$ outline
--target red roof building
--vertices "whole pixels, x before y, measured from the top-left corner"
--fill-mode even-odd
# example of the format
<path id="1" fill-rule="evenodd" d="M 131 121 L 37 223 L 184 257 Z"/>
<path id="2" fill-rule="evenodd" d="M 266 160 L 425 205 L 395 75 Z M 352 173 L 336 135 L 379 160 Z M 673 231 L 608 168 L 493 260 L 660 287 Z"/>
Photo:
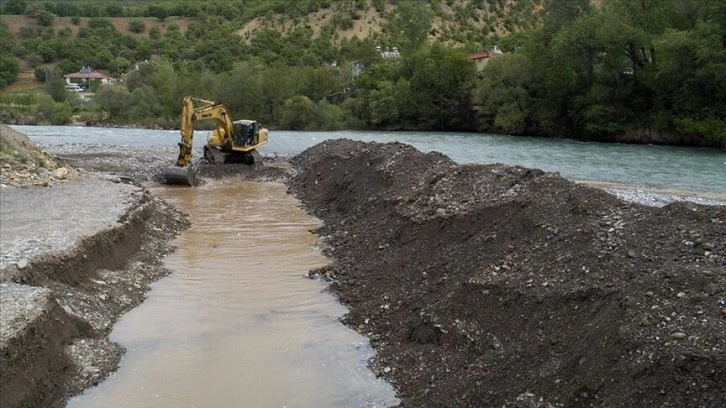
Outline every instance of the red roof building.
<path id="1" fill-rule="evenodd" d="M 469 57 L 471 59 L 475 61 L 477 72 L 482 72 L 486 64 L 490 59 L 498 56 L 503 55 L 503 52 L 495 45 L 492 50 L 488 50 L 482 51 Z"/>
<path id="2" fill-rule="evenodd" d="M 101 82 L 103 84 L 107 84 L 111 82 L 112 78 L 100 72 L 94 71 L 87 67 L 83 67 L 80 71 L 73 73 L 63 75 L 63 76 L 68 84 L 82 82 L 87 84 L 90 81 L 96 80 Z"/>

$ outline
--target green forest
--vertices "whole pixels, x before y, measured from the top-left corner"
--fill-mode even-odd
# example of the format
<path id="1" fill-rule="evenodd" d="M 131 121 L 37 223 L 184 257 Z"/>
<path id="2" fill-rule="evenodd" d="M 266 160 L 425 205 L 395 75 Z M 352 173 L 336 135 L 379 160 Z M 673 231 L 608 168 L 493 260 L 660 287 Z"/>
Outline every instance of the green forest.
<path id="1" fill-rule="evenodd" d="M 237 118 L 255 119 L 274 129 L 360 129 L 463 131 L 580 138 L 586 140 L 726 146 L 726 2 L 722 0 L 346 0 L 313 0 L 105 1 L 49 1 L 9 0 L 0 2 L 3 16 L 0 31 L 0 121 L 7 123 L 66 123 L 75 120 L 118 125 L 176 127 L 184 94 L 219 101 Z M 92 98 L 67 92 L 61 75 L 79 70 L 84 65 L 120 78 L 114 85 L 91 86 Z M 471 54 L 496 47 L 503 52 L 488 59 L 482 71 L 477 69 Z M 30 72 L 37 87 L 13 90 L 25 72 Z M 381 52 L 396 47 L 397 54 Z"/>

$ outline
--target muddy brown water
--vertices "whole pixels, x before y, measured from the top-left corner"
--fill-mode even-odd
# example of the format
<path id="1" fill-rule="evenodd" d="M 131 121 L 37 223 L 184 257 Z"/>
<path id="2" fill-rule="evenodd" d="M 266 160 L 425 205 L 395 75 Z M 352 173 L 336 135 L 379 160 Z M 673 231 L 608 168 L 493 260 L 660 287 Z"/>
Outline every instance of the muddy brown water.
<path id="1" fill-rule="evenodd" d="M 158 188 L 153 192 L 191 215 L 192 226 L 173 242 L 178 249 L 164 261 L 173 274 L 153 284 L 147 300 L 119 320 L 110 338 L 128 348 L 118 371 L 98 386 L 71 400 L 68 407 L 377 407 L 394 405 L 397 401 L 392 386 L 375 377 L 365 364 L 373 353 L 366 338 L 341 324 L 338 319 L 347 311 L 326 290 L 325 283 L 303 277 L 306 272 L 327 262 L 316 247 L 317 239 L 310 231 L 319 222 L 306 214 L 282 184 L 227 181 L 215 182 L 196 188 Z"/>

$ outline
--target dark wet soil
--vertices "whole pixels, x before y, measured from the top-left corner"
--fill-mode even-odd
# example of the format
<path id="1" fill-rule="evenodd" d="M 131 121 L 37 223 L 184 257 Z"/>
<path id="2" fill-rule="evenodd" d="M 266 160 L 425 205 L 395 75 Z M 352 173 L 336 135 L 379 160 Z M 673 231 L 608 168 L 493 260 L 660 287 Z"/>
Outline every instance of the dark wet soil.
<path id="1" fill-rule="evenodd" d="M 676 202 L 659 209 L 625 202 L 601 190 L 578 185 L 555 175 L 532 169 L 495 165 L 459 165 L 437 153 L 424 154 L 404 144 L 373 144 L 342 140 L 319 143 L 291 160 L 296 171 L 289 188 L 326 225 L 318 231 L 335 263 L 313 273 L 331 280 L 331 289 L 350 310 L 344 321 L 371 338 L 378 353 L 372 367 L 398 387 L 404 407 L 560 406 L 641 407 L 726 407 L 726 207 Z"/>

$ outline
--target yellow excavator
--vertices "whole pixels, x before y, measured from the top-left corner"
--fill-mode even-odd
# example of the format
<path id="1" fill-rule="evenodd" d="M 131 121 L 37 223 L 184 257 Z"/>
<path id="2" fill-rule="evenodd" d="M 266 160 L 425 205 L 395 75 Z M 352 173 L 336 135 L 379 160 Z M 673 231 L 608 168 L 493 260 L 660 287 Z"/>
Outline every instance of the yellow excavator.
<path id="1" fill-rule="evenodd" d="M 232 162 L 250 164 L 261 163 L 262 159 L 256 149 L 268 142 L 268 130 L 264 128 L 257 122 L 253 120 L 241 120 L 233 121 L 224 105 L 213 101 L 186 96 L 183 100 L 183 104 L 181 116 L 181 141 L 178 145 L 180 149 L 179 156 L 174 166 L 167 169 L 164 175 L 167 184 L 180 184 L 192 186 L 198 184 L 197 173 L 192 161 L 192 147 L 194 127 L 194 123 L 199 120 L 215 120 L 215 127 L 209 134 L 207 143 L 204 147 L 204 158 L 211 163 L 227 163 Z"/>

